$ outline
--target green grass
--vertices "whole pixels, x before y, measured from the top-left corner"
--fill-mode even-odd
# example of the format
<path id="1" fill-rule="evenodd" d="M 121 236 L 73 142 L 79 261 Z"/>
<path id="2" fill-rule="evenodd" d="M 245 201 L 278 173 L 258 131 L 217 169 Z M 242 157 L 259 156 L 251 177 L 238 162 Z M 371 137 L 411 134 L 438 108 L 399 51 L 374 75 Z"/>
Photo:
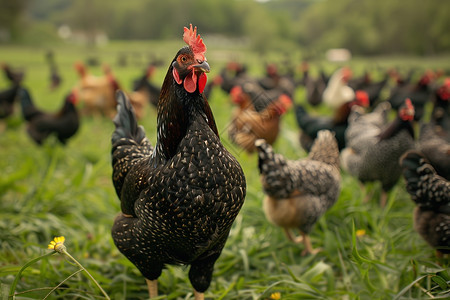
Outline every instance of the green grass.
<path id="1" fill-rule="evenodd" d="M 438 265 L 434 252 L 413 230 L 412 218 L 413 204 L 405 190 L 404 184 L 401 180 L 391 193 L 386 209 L 381 209 L 376 199 L 363 203 L 366 193 L 356 180 L 343 172 L 343 188 L 338 201 L 315 226 L 312 233 L 313 246 L 324 249 L 318 255 L 301 257 L 303 246 L 293 244 L 287 240 L 281 230 L 266 221 L 262 209 L 263 194 L 259 180 L 256 156 L 243 153 L 228 141 L 226 131 L 232 108 L 226 95 L 216 89 L 210 101 L 223 142 L 239 160 L 243 167 L 248 182 L 246 202 L 233 227 L 225 248 L 215 267 L 214 277 L 205 297 L 213 299 L 269 299 L 272 293 L 280 292 L 283 299 L 423 299 L 449 292 L 448 273 L 440 272 L 450 265 L 445 261 Z M 97 118 L 83 118 L 79 133 L 64 148 L 51 139 L 42 147 L 36 146 L 28 137 L 17 106 L 16 114 L 0 126 L 0 278 L 2 299 L 7 299 L 10 286 L 21 267 L 31 260 L 48 252 L 47 246 L 54 236 L 65 236 L 67 249 L 96 279 L 112 299 L 143 299 L 148 296 L 145 281 L 135 267 L 115 249 L 110 234 L 110 228 L 120 207 L 111 182 L 110 141 L 113 125 L 110 120 Z M 55 92 L 48 92 L 48 70 L 44 60 L 45 48 L 3 47 L 1 59 L 15 66 L 26 68 L 25 85 L 30 88 L 38 106 L 49 111 L 58 109 L 64 96 L 76 82 L 77 78 L 72 66 L 75 61 L 93 56 L 110 63 L 125 89 L 129 89 L 132 80 L 141 74 L 145 65 L 136 61 L 123 68 L 115 67 L 117 52 L 140 52 L 142 63 L 146 54 L 152 53 L 168 62 L 182 44 L 178 43 L 160 43 L 122 42 L 98 49 L 59 46 L 55 52 L 64 80 L 63 86 Z M 23 273 L 16 292 L 32 291 L 18 295 L 16 299 L 40 299 L 53 288 L 79 269 L 59 255 L 52 255 L 30 266 Z M 187 269 L 182 267 L 167 267 L 159 281 L 159 289 L 164 299 L 193 299 L 192 290 L 187 277 Z M 101 299 L 101 293 L 84 274 L 78 273 L 66 281 L 50 298 L 55 299 Z M 276 150 L 290 158 L 305 157 L 298 143 L 298 130 L 293 113 L 289 111 L 283 120 L 281 135 L 275 146 Z M 369 60 L 358 58 L 352 63 L 359 70 L 372 65 L 429 68 L 444 67 L 450 60 L 443 58 L 416 60 L 404 58 L 378 58 Z M 262 60 L 245 51 L 234 54 L 228 49 L 220 50 L 210 46 L 209 59 L 213 77 L 223 64 L 234 55 L 249 61 L 251 71 L 256 74 L 262 70 Z M 141 121 L 151 141 L 155 142 L 156 112 L 148 108 L 146 118 Z M 157 71 L 155 81 L 160 83 L 168 67 L 164 66 Z M 374 192 L 374 198 L 379 196 L 377 184 L 366 187 Z M 299 87 L 296 100 L 301 102 L 304 91 Z M 6 88 L 6 81 L 0 77 L 0 89 Z M 100 67 L 94 67 L 91 72 L 100 75 Z M 365 234 L 356 236 L 356 230 L 364 230 Z M 325 65 L 331 71 L 337 65 Z"/>

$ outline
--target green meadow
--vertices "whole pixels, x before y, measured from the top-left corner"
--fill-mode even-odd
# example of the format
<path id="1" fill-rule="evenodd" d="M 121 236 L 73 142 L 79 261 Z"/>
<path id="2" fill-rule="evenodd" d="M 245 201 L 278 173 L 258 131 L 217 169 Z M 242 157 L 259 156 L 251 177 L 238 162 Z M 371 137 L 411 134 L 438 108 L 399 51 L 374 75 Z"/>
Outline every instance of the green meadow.
<path id="1" fill-rule="evenodd" d="M 311 235 L 313 246 L 323 249 L 317 255 L 301 256 L 303 245 L 290 242 L 280 229 L 267 221 L 262 210 L 263 191 L 259 179 L 256 154 L 250 155 L 228 142 L 227 129 L 233 107 L 227 94 L 215 87 L 209 100 L 224 144 L 241 163 L 247 179 L 247 195 L 245 203 L 232 228 L 228 241 L 216 265 L 211 285 L 205 294 L 207 299 L 286 299 L 422 299 L 450 297 L 450 283 L 449 261 L 437 259 L 433 249 L 414 231 L 412 216 L 414 206 L 401 179 L 391 192 L 385 209 L 379 206 L 380 187 L 376 184 L 368 184 L 364 190 L 356 179 L 342 171 L 342 190 L 338 201 L 316 224 Z M 55 236 L 65 236 L 67 251 L 81 263 L 98 282 L 111 299 L 144 299 L 148 297 L 147 287 L 141 274 L 115 247 L 110 232 L 115 216 L 120 210 L 120 204 L 112 185 L 111 148 L 111 137 L 114 127 L 110 119 L 99 117 L 82 117 L 80 131 L 63 147 L 52 137 L 42 146 L 37 146 L 28 136 L 18 103 L 14 115 L 6 120 L 0 120 L 0 286 L 2 299 L 11 299 L 10 290 L 17 275 L 25 263 L 50 252 L 46 247 Z M 132 81 L 143 73 L 148 61 L 156 58 L 163 62 L 151 80 L 161 85 L 171 59 L 182 45 L 182 40 L 171 42 L 115 42 L 96 48 L 64 45 L 52 48 L 64 83 L 56 91 L 49 91 L 49 68 L 45 60 L 46 47 L 4 46 L 0 47 L 0 60 L 25 71 L 24 86 L 29 89 L 38 108 L 49 111 L 58 111 L 65 96 L 79 80 L 72 64 L 79 60 L 95 59 L 100 64 L 89 68 L 92 74 L 101 76 L 101 63 L 109 63 L 124 89 L 130 90 Z M 15 299 L 43 299 L 48 294 L 48 299 L 103 299 L 102 293 L 89 277 L 64 256 L 54 253 L 24 268 L 15 288 Z M 230 60 L 235 59 L 247 64 L 251 75 L 262 77 L 265 63 L 269 61 L 297 66 L 301 63 L 301 53 L 295 53 L 286 61 L 285 56 L 272 53 L 263 57 L 239 47 L 217 48 L 206 40 L 208 47 L 207 57 L 211 67 L 210 80 Z M 401 70 L 450 69 L 450 57 L 419 58 L 415 57 L 357 57 L 348 63 L 358 76 L 367 69 L 380 79 L 383 71 L 392 66 Z M 193 291 L 189 282 L 186 267 L 169 266 L 159 279 L 160 299 L 193 299 Z M 283 117 L 281 133 L 275 145 L 276 151 L 294 160 L 306 156 L 298 141 L 299 129 L 292 109 Z M 153 144 L 156 140 L 156 110 L 148 105 L 144 119 L 140 120 Z M 341 65 L 318 60 L 310 62 L 314 75 L 321 66 L 329 73 Z M 303 86 L 297 88 L 295 102 L 305 103 Z M 311 113 L 330 114 L 328 109 L 321 107 L 312 109 Z M 6 79 L 0 75 L 0 91 L 9 87 Z M 119 55 L 127 57 L 126 65 L 118 66 Z M 372 196 L 370 201 L 364 202 L 367 192 Z"/>

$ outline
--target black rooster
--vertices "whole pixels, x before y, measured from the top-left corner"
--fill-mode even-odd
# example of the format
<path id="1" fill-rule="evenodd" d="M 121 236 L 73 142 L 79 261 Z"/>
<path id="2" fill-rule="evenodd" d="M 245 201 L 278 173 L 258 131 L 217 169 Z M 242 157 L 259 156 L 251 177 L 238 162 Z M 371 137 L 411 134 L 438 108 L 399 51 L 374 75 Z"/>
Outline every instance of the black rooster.
<path id="1" fill-rule="evenodd" d="M 180 49 L 171 63 L 163 83 L 157 109 L 157 141 L 155 149 L 149 144 L 142 127 L 138 127 L 131 103 L 122 92 L 117 93 L 118 112 L 114 120 L 116 128 L 112 136 L 113 183 L 121 202 L 121 213 L 115 220 L 112 230 L 113 240 L 118 248 L 140 271 L 146 279 L 151 298 L 157 296 L 157 280 L 166 264 L 190 264 L 189 279 L 195 291 L 195 299 L 202 299 L 211 282 L 214 265 L 224 246 L 233 222 L 243 204 L 246 191 L 246 184 L 244 174 L 239 163 L 221 144 L 213 115 L 208 103 L 202 94 L 206 81 L 205 72 L 209 72 L 209 66 L 204 55 L 206 47 L 191 25 L 190 29 L 185 28 L 183 39 L 189 45 Z"/>
<path id="2" fill-rule="evenodd" d="M 410 149 L 414 149 L 414 131 L 413 127 L 414 109 L 410 99 L 406 99 L 403 106 L 398 110 L 396 118 L 390 124 L 385 124 L 387 112 L 382 106 L 390 105 L 386 102 L 379 103 L 382 107 L 368 114 L 362 114 L 355 108 L 349 117 L 349 125 L 346 132 L 346 147 L 341 152 L 341 161 L 343 169 L 359 179 L 361 183 L 380 181 L 382 186 L 382 193 L 380 201 L 381 206 L 385 206 L 387 199 L 387 193 L 394 187 L 401 175 L 401 171 L 398 161 L 401 155 Z"/>
<path id="3" fill-rule="evenodd" d="M 0 91 L 0 119 L 4 119 L 9 117 L 9 116 L 13 114 L 14 110 L 14 104 L 17 97 L 20 89 L 20 85 L 16 84 L 14 84 L 9 88 L 5 90 Z"/>
<path id="4" fill-rule="evenodd" d="M 21 70 L 14 70 L 7 64 L 2 62 L 1 67 L 7 80 L 11 83 L 17 85 L 21 83 L 23 81 L 25 72 Z"/>
<path id="5" fill-rule="evenodd" d="M 404 99 L 409 98 L 414 106 L 416 112 L 414 118 L 416 120 L 421 120 L 425 112 L 425 105 L 430 101 L 432 93 L 430 86 L 434 79 L 434 74 L 430 71 L 426 71 L 417 82 L 413 83 L 406 84 L 402 84 L 398 85 L 392 89 L 389 98 L 387 99 L 391 104 L 393 109 L 398 109 L 402 106 Z"/>
<path id="6" fill-rule="evenodd" d="M 36 107 L 28 90 L 23 88 L 20 90 L 20 99 L 23 117 L 27 122 L 27 131 L 29 135 L 37 144 L 41 145 L 50 135 L 54 134 L 61 143 L 66 144 L 67 140 L 77 133 L 80 124 L 78 112 L 75 105 L 78 99 L 76 92 L 72 92 L 66 96 L 61 109 L 54 113 L 48 113 L 41 110 Z"/>
<path id="7" fill-rule="evenodd" d="M 309 152 L 317 135 L 320 130 L 329 130 L 335 133 L 335 137 L 338 143 L 339 150 L 345 149 L 345 133 L 348 126 L 348 119 L 352 107 L 356 105 L 366 107 L 369 105 L 369 100 L 367 94 L 368 93 L 357 91 L 354 99 L 341 105 L 335 109 L 332 117 L 326 116 L 317 116 L 309 114 L 303 106 L 299 104 L 295 104 L 295 114 L 297 123 L 301 130 L 299 139 L 302 147 L 305 151 Z"/>
<path id="8" fill-rule="evenodd" d="M 156 107 L 158 102 L 158 99 L 160 92 L 161 89 L 150 82 L 149 80 L 153 74 L 156 68 L 154 65 L 149 65 L 146 70 L 144 74 L 133 82 L 133 91 L 139 91 L 143 93 L 147 96 L 149 104 L 150 103 Z"/>
<path id="9" fill-rule="evenodd" d="M 60 86 L 62 82 L 62 78 L 59 71 L 55 60 L 53 51 L 48 51 L 46 54 L 46 60 L 49 66 L 50 72 L 50 90 L 54 90 Z"/>

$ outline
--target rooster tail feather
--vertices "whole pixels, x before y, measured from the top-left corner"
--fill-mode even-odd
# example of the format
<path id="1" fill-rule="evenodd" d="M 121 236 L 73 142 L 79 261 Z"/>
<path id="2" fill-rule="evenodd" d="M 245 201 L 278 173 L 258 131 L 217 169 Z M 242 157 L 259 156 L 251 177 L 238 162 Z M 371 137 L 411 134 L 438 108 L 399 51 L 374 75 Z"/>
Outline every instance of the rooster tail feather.
<path id="1" fill-rule="evenodd" d="M 305 127 L 305 119 L 309 117 L 308 113 L 307 112 L 303 106 L 298 104 L 295 104 L 295 115 L 297 123 L 301 129 L 304 125 Z"/>
<path id="2" fill-rule="evenodd" d="M 20 88 L 19 92 L 19 96 L 21 107 L 22 114 L 23 118 L 27 121 L 30 121 L 36 113 L 36 109 L 31 96 L 29 92 L 26 88 Z"/>
<path id="3" fill-rule="evenodd" d="M 117 113 L 113 120 L 113 122 L 116 128 L 112 135 L 112 144 L 114 144 L 122 138 L 134 140 L 136 143 L 140 144 L 145 137 L 145 133 L 142 127 L 137 125 L 137 119 L 133 108 L 130 101 L 123 91 L 118 90 L 116 94 L 117 108 Z"/>

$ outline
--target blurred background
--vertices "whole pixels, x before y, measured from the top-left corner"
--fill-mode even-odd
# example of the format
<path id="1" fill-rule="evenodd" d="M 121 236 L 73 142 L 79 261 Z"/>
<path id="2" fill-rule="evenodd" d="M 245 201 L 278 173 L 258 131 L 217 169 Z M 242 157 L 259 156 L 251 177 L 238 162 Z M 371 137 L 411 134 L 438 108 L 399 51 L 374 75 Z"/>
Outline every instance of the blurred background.
<path id="1" fill-rule="evenodd" d="M 114 246 L 110 232 L 120 204 L 111 181 L 111 136 L 116 105 L 114 94 L 118 88 L 128 93 L 150 140 L 155 145 L 157 111 L 155 105 L 170 63 L 183 43 L 183 26 L 196 25 L 208 49 L 206 56 L 210 65 L 208 98 L 223 143 L 241 163 L 247 179 L 247 198 L 224 250 L 215 267 L 214 281 L 205 297 L 215 299 L 281 299 L 316 299 L 419 299 L 448 296 L 450 292 L 450 275 L 442 271 L 449 264 L 438 265 L 432 248 L 415 233 L 412 215 L 415 205 L 401 180 L 395 185 L 383 209 L 376 199 L 365 201 L 365 197 L 379 198 L 382 192 L 380 183 L 367 183 L 364 189 L 357 178 L 342 171 L 342 192 L 337 202 L 315 226 L 312 236 L 314 245 L 323 249 L 318 255 L 301 257 L 302 247 L 289 242 L 282 230 L 267 221 L 261 207 L 264 195 L 259 176 L 257 156 L 243 150 L 229 135 L 238 106 L 231 94 L 232 88 L 253 83 L 246 99 L 277 103 L 281 91 L 293 101 L 272 124 L 276 130 L 275 151 L 291 159 L 306 157 L 307 153 L 301 146 L 301 134 L 316 134 L 323 124 L 346 130 L 347 123 L 334 125 L 335 119 L 346 121 L 350 110 L 341 110 L 322 103 L 322 95 L 331 77 L 338 72 L 337 91 L 348 88 L 367 91 L 371 109 L 380 102 L 410 99 L 422 110 L 424 124 L 433 119 L 437 96 L 450 96 L 450 1 L 440 0 L 214 0 L 0 0 L 0 67 L 0 139 L 0 298 L 5 299 L 18 272 L 28 261 L 49 252 L 46 247 L 55 236 L 65 235 L 67 247 L 100 282 L 112 299 L 144 299 L 149 295 L 141 274 Z M 56 256 L 28 267 L 15 289 L 26 299 L 43 299 L 49 288 L 64 283 L 52 299 L 97 299 L 97 291 L 83 275 L 74 276 L 74 267 Z M 160 292 L 169 299 L 190 299 L 191 286 L 184 269 L 170 267 L 161 277 Z M 36 115 L 54 124 L 54 131 L 72 127 L 67 137 L 39 136 Z M 446 105 L 445 124 L 450 124 L 448 100 Z M 415 122 L 415 138 L 420 136 L 420 123 Z M 349 66 L 353 77 L 349 76 L 339 71 Z M 266 117 L 263 109 L 252 121 Z M 388 117 L 393 121 L 397 114 L 393 109 Z M 298 120 L 309 120 L 303 127 Z M 64 110 L 71 104 L 72 112 Z"/>
<path id="2" fill-rule="evenodd" d="M 26 0 L 0 0 L 0 44 L 12 43 L 49 45 L 66 42 L 84 44 L 90 46 L 106 44 L 112 40 L 154 40 L 178 38 L 182 27 L 190 23 L 197 25 L 201 30 L 203 36 L 216 38 L 223 43 L 236 43 L 236 38 L 242 44 L 263 53 L 272 50 L 284 51 L 301 50 L 307 55 L 314 55 L 322 53 L 330 48 L 347 48 L 355 55 L 397 54 L 432 55 L 447 53 L 450 49 L 450 36 L 447 31 L 450 26 L 450 2 L 435 0 L 422 1 L 418 0 L 400 1 L 340 0 L 336 1 L 324 0 L 183 0 L 135 0 L 121 1 L 99 0 L 42 0 L 38 1 Z"/>

